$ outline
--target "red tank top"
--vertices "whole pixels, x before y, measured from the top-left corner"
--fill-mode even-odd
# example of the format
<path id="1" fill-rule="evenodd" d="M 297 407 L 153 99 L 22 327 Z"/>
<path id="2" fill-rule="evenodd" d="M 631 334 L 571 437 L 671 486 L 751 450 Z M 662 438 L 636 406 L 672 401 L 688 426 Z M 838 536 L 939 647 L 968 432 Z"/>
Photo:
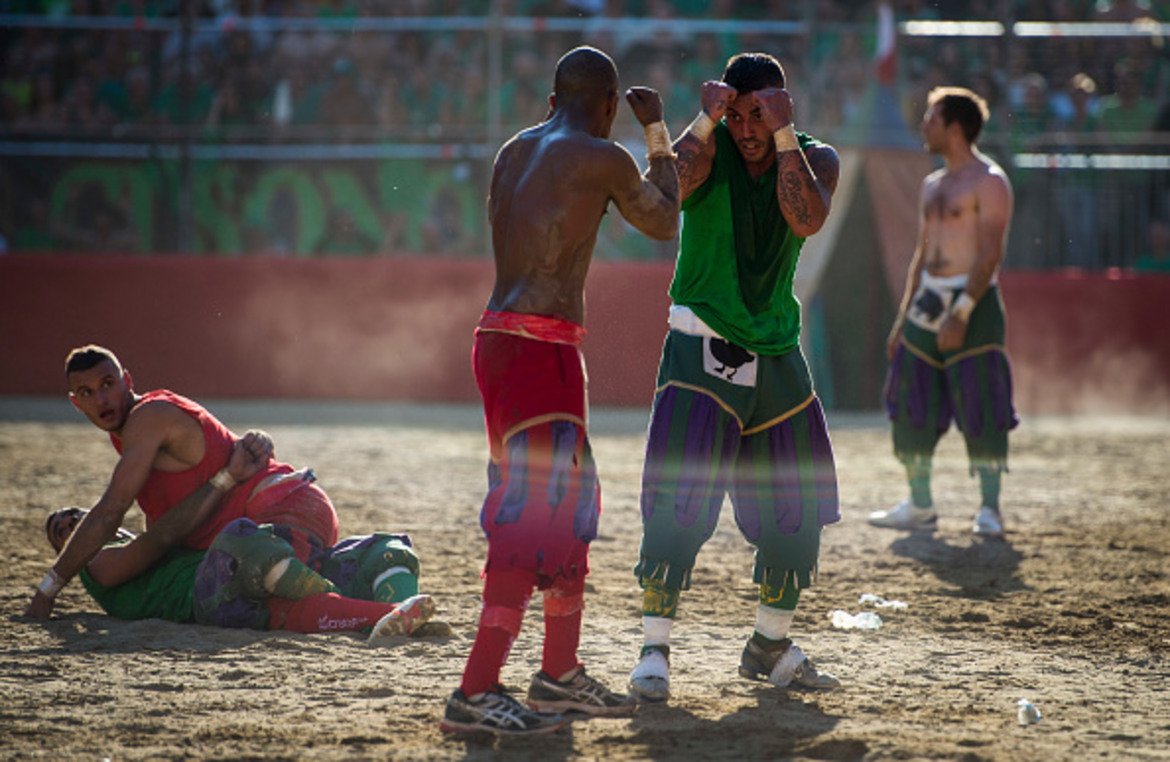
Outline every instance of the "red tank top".
<path id="1" fill-rule="evenodd" d="M 137 496 L 137 501 L 146 516 L 148 526 L 226 466 L 237 437 L 202 406 L 191 400 L 168 390 L 154 390 L 143 395 L 138 404 L 157 401 L 162 401 L 173 405 L 194 418 L 202 428 L 205 444 L 205 454 L 200 463 L 186 471 L 168 472 L 152 469 L 145 484 Z M 225 496 L 217 512 L 185 539 L 184 544 L 195 549 L 205 549 L 224 526 L 232 521 L 245 515 L 248 496 L 256 484 L 278 467 L 271 460 L 269 466 L 246 482 L 235 487 Z M 110 438 L 116 450 L 122 453 L 121 439 L 111 433 Z"/>

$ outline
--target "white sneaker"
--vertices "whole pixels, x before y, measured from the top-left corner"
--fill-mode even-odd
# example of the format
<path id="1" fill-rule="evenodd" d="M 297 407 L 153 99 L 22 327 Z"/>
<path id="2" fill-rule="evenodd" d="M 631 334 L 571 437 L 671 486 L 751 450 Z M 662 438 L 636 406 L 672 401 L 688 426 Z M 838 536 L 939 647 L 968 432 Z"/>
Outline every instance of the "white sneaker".
<path id="1" fill-rule="evenodd" d="M 937 514 L 933 508 L 921 508 L 914 506 L 909 499 L 905 499 L 889 510 L 872 512 L 868 518 L 868 523 L 877 527 L 911 530 L 920 529 L 934 529 L 937 525 Z"/>
<path id="2" fill-rule="evenodd" d="M 1004 538 L 1004 531 L 1001 518 L 999 512 L 987 506 L 982 506 L 979 511 L 973 525 L 972 531 L 979 536 L 993 538 Z"/>
<path id="3" fill-rule="evenodd" d="M 656 649 L 651 649 L 644 653 L 630 675 L 630 692 L 638 701 L 653 702 L 663 702 L 669 698 L 669 667 L 667 655 Z"/>

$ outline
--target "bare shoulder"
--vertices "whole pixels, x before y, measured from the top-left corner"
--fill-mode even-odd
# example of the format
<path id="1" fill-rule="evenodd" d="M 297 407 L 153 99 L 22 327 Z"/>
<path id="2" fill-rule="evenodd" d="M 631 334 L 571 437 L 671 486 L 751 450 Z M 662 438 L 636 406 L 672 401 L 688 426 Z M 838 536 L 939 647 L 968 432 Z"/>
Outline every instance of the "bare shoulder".
<path id="1" fill-rule="evenodd" d="M 1011 183 L 1005 171 L 994 161 L 984 158 L 985 171 L 978 181 L 977 190 L 982 194 L 1011 194 Z"/>
<path id="2" fill-rule="evenodd" d="M 182 427 L 189 422 L 198 428 L 196 421 L 174 405 L 164 400 L 151 400 L 137 405 L 128 414 L 121 438 L 124 444 L 140 439 L 157 439 L 178 427 Z"/>
<path id="3" fill-rule="evenodd" d="M 826 143 L 818 143 L 809 147 L 805 152 L 806 158 L 816 178 L 823 182 L 831 189 L 835 189 L 839 177 L 840 169 L 839 155 L 834 147 Z"/>

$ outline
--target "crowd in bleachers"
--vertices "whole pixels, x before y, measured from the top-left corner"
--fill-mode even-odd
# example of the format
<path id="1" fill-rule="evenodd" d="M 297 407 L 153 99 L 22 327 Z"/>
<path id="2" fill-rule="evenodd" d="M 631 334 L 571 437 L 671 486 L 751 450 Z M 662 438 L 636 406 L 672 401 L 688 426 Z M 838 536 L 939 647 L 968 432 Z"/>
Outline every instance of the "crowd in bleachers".
<path id="1" fill-rule="evenodd" d="M 510 0 L 499 5 L 507 15 L 579 18 L 596 22 L 574 31 L 508 33 L 503 43 L 503 77 L 498 93 L 490 91 L 488 37 L 482 30 L 349 31 L 344 22 L 398 16 L 485 17 L 490 0 L 278 2 L 221 0 L 199 4 L 190 52 L 190 97 L 183 99 L 182 34 L 171 30 L 7 27 L 0 31 L 4 52 L 0 67 L 0 122 L 11 129 L 36 132 L 87 131 L 95 134 L 140 126 L 203 125 L 210 135 L 264 136 L 263 128 L 317 126 L 384 129 L 420 139 L 476 136 L 487 124 L 490 98 L 497 97 L 506 123 L 526 124 L 544 114 L 552 64 L 563 51 L 579 43 L 595 44 L 615 55 L 626 83 L 645 82 L 661 89 L 673 124 L 695 111 L 697 82 L 718 75 L 727 56 L 743 49 L 775 50 L 785 64 L 808 119 L 829 132 L 858 118 L 872 74 L 875 3 L 852 0 L 812 3 L 712 0 Z M 970 85 L 990 98 L 998 129 L 1024 135 L 1054 130 L 1132 132 L 1153 129 L 1170 87 L 1170 52 L 1157 35 L 1121 39 L 1079 38 L 902 37 L 900 82 L 906 120 L 914 123 L 924 89 L 944 82 Z M 995 3 L 996 12 L 981 14 L 1003 20 L 1103 21 L 1170 20 L 1170 3 L 1153 6 L 1132 0 L 1019 0 Z M 179 3 L 141 0 L 20 0 L 0 3 L 4 13 L 38 13 L 50 18 L 85 16 L 175 19 Z M 693 33 L 693 27 L 605 28 L 606 18 L 806 21 L 811 34 Z M 974 15 L 969 3 L 901 0 L 893 4 L 899 20 L 960 19 Z M 309 31 L 281 27 L 280 20 L 307 18 L 341 22 L 340 26 Z"/>
<path id="2" fill-rule="evenodd" d="M 178 22 L 179 0 L 0 0 L 0 15 L 61 21 L 57 24 L 0 25 L 0 130 L 11 136 L 167 140 L 168 128 L 201 141 L 370 140 L 485 142 L 493 113 L 499 113 L 501 135 L 540 119 L 545 114 L 553 64 L 563 51 L 585 42 L 613 53 L 625 84 L 648 84 L 662 92 L 672 133 L 682 129 L 698 110 L 697 84 L 719 75 L 729 54 L 756 48 L 776 53 L 786 66 L 802 125 L 829 139 L 848 141 L 849 129 L 870 116 L 876 24 L 876 0 L 813 2 L 708 0 L 205 0 L 194 5 L 195 32 L 185 41 L 177 23 L 157 27 L 134 20 Z M 1139 37 L 899 37 L 898 105 L 908 134 L 916 126 L 928 88 L 941 84 L 967 85 L 988 97 L 994 114 L 986 138 L 1018 150 L 1049 150 L 1056 134 L 1062 147 L 1145 143 L 1170 130 L 1170 47 L 1157 33 Z M 988 7 L 948 0 L 893 0 L 897 20 L 994 19 L 1006 22 L 1037 20 L 1166 23 L 1170 18 L 1167 0 L 997 0 Z M 536 23 L 503 34 L 499 87 L 492 88 L 490 36 L 485 31 L 490 12 L 508 17 L 577 19 L 583 22 L 568 31 L 551 31 Z M 668 22 L 710 20 L 803 22 L 796 32 L 760 32 L 751 25 L 731 31 Z M 411 28 L 362 30 L 368 20 L 400 16 L 437 19 L 484 19 L 482 24 L 415 25 Z M 82 28 L 66 21 L 90 17 L 126 20 L 124 27 Z M 630 17 L 667 23 L 637 27 L 605 22 Z M 321 20 L 315 27 L 286 21 Z"/>

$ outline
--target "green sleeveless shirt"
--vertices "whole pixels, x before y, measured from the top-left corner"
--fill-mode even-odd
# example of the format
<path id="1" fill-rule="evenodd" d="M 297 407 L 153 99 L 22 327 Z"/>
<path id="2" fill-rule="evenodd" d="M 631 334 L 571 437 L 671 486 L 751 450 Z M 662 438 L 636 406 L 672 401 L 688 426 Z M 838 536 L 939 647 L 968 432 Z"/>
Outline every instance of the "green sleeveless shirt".
<path id="1" fill-rule="evenodd" d="M 194 622 L 193 601 L 196 570 L 206 551 L 178 548 L 171 551 L 152 567 L 136 577 L 120 585 L 109 587 L 99 585 L 83 568 L 80 577 L 86 589 L 107 614 L 120 619 L 133 620 L 156 618 L 176 622 Z"/>
<path id="2" fill-rule="evenodd" d="M 710 176 L 683 202 L 680 249 L 669 293 L 674 304 L 686 306 L 722 337 L 758 354 L 779 355 L 798 347 L 800 333 L 800 304 L 793 292 L 793 281 L 801 248 L 805 239 L 793 233 L 781 213 L 776 195 L 777 169 L 776 163 L 758 179 L 752 179 L 726 126 L 720 122 L 713 133 L 717 148 Z M 801 149 L 818 142 L 804 133 L 797 133 Z"/>

